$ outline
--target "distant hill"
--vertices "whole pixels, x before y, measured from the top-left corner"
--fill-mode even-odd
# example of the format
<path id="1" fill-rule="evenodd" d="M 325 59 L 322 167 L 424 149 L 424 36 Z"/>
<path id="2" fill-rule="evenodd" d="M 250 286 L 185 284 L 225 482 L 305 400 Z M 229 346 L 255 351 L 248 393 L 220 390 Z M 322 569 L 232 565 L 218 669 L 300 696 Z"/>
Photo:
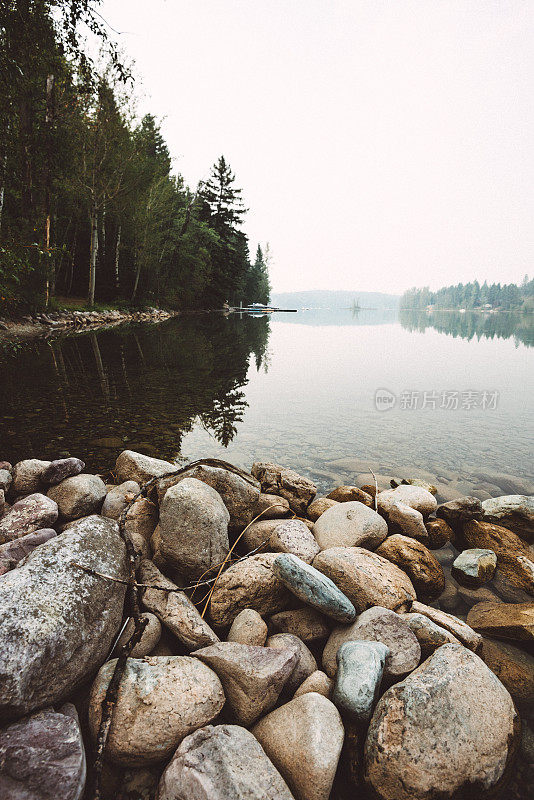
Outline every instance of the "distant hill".
<path id="1" fill-rule="evenodd" d="M 276 293 L 271 294 L 271 303 L 276 306 L 286 308 L 349 308 L 355 303 L 359 304 L 361 308 L 386 309 L 398 309 L 401 296 L 374 292 L 338 290 L 305 290 L 307 291 Z"/>

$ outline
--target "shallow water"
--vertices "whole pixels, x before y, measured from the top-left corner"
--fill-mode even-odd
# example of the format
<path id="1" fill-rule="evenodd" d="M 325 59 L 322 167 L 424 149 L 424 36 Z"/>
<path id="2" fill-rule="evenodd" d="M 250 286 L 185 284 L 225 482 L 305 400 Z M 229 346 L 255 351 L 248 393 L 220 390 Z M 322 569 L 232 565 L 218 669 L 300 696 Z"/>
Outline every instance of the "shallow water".
<path id="1" fill-rule="evenodd" d="M 104 470 L 111 467 L 118 452 L 127 447 L 165 458 L 219 456 L 247 468 L 255 459 L 268 458 L 289 465 L 313 477 L 322 490 L 373 470 L 386 485 L 390 477 L 425 477 L 437 483 L 443 499 L 468 490 L 481 496 L 534 490 L 532 459 L 534 364 L 534 320 L 530 317 L 482 317 L 473 314 L 433 317 L 373 311 L 319 310 L 263 317 L 208 315 L 183 316 L 158 325 L 132 326 L 5 346 L 0 352 L 0 458 L 49 457 L 70 453 L 85 458 L 89 469 Z M 374 396 L 379 389 L 382 397 L 395 405 L 388 410 L 378 410 Z"/>

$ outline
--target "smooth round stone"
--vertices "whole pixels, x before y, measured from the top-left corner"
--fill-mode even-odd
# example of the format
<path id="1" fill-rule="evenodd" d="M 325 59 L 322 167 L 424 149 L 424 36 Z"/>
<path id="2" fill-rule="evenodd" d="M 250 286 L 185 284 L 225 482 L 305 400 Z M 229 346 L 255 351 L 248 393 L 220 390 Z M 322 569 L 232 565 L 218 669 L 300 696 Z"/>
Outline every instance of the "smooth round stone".
<path id="1" fill-rule="evenodd" d="M 465 550 L 459 554 L 453 563 L 452 568 L 452 576 L 461 584 L 471 588 L 478 588 L 490 580 L 493 576 L 497 563 L 497 556 L 493 550 L 477 548 Z"/>
<path id="2" fill-rule="evenodd" d="M 330 699 L 331 697 L 333 686 L 333 681 L 322 670 L 316 670 L 303 681 L 294 694 L 294 698 L 310 692 L 316 692 Z"/>
<path id="3" fill-rule="evenodd" d="M 299 599 L 339 622 L 352 622 L 357 614 L 354 606 L 350 601 L 332 581 L 316 569 L 295 556 L 291 554 L 280 554 L 275 559 L 272 566 L 272 570 L 275 576 Z"/>
<path id="4" fill-rule="evenodd" d="M 72 457 L 52 461 L 49 465 L 43 472 L 41 476 L 42 483 L 48 486 L 55 485 L 69 477 L 77 475 L 83 471 L 85 464 L 81 459 Z"/>
<path id="5" fill-rule="evenodd" d="M 46 495 L 57 503 L 61 517 L 66 520 L 72 520 L 100 512 L 107 493 L 105 484 L 99 476 L 82 473 L 68 478 L 51 487 Z"/>
<path id="6" fill-rule="evenodd" d="M 254 646 L 263 646 L 267 637 L 268 627 L 258 612 L 253 609 L 243 609 L 234 620 L 227 637 L 227 641 Z"/>
<path id="7" fill-rule="evenodd" d="M 377 500 L 379 512 L 387 517 L 394 504 L 400 502 L 420 512 L 424 518 L 435 512 L 437 507 L 437 502 L 433 494 L 418 486 L 408 485 L 400 485 L 394 488 L 379 492 Z"/>
<path id="8" fill-rule="evenodd" d="M 337 501 L 324 497 L 319 497 L 312 501 L 312 503 L 308 506 L 307 513 L 308 519 L 314 522 L 327 510 L 337 504 Z"/>
<path id="9" fill-rule="evenodd" d="M 337 655 L 337 669 L 332 700 L 339 710 L 357 721 L 364 722 L 369 720 L 378 697 L 386 660 L 389 650 L 387 646 L 379 642 L 347 642 L 339 648 Z"/>
<path id="10" fill-rule="evenodd" d="M 321 550 L 342 546 L 359 546 L 374 549 L 386 538 L 388 531 L 386 522 L 377 512 L 358 501 L 338 503 L 324 512 L 314 524 L 313 533 Z"/>

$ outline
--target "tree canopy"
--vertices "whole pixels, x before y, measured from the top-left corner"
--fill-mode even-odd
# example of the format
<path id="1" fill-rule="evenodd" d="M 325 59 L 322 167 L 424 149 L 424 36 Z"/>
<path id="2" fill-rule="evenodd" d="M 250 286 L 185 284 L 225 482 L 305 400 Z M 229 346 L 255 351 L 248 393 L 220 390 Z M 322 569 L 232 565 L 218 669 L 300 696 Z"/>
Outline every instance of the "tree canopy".
<path id="1" fill-rule="evenodd" d="M 489 284 L 485 281 L 482 285 L 477 281 L 444 287 L 432 293 L 428 287 L 410 289 L 402 295 L 400 309 L 424 309 L 430 306 L 439 309 L 458 309 L 471 310 L 480 309 L 519 310 L 527 312 L 534 312 L 534 279 L 529 279 L 526 274 L 520 286 L 513 284 Z"/>

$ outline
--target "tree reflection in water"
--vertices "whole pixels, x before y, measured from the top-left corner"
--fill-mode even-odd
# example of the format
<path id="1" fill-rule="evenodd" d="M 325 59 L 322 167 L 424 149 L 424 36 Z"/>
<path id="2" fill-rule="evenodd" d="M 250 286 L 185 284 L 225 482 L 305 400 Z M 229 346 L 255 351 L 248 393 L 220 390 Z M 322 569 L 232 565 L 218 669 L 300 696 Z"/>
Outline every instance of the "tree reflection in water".
<path id="1" fill-rule="evenodd" d="M 420 311 L 405 309 L 399 312 L 401 325 L 407 330 L 424 332 L 429 328 L 433 328 L 441 333 L 470 340 L 475 337 L 479 340 L 483 338 L 492 339 L 496 338 L 505 339 L 513 338 L 517 346 L 521 343 L 530 347 L 534 346 L 534 315 L 505 312 L 486 314 L 474 312 L 466 312 L 438 310 L 428 313 L 424 310 Z"/>

